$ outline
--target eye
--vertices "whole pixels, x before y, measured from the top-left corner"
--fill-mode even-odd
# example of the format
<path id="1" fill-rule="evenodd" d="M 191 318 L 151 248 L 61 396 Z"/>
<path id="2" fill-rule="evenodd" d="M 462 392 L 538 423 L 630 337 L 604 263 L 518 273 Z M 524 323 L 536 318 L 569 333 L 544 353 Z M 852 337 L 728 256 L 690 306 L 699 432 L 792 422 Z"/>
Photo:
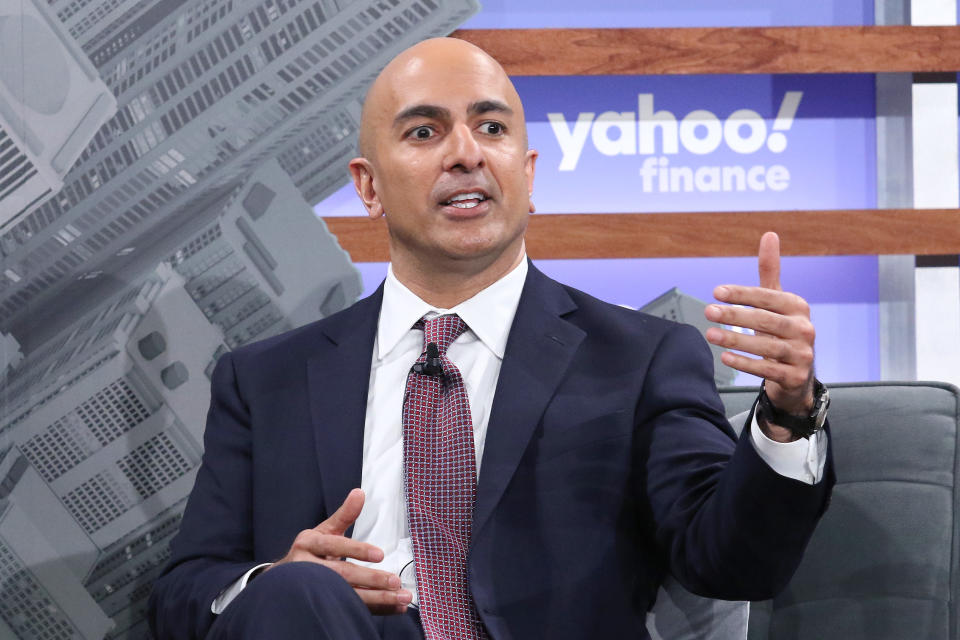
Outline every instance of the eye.
<path id="1" fill-rule="evenodd" d="M 419 126 L 410 131 L 407 137 L 411 137 L 417 140 L 426 140 L 433 136 L 433 131 L 430 127 L 426 126 Z"/>
<path id="2" fill-rule="evenodd" d="M 505 132 L 505 128 L 503 124 L 495 121 L 486 122 L 481 125 L 481 130 L 485 133 L 491 135 L 500 135 Z"/>

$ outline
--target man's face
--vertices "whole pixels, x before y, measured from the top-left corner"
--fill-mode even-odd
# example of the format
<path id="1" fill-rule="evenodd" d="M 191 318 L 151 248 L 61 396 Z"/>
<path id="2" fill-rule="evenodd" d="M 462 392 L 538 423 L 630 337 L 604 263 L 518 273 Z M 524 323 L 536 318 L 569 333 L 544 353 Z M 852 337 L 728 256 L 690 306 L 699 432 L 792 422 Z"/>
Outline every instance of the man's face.
<path id="1" fill-rule="evenodd" d="M 519 256 L 530 211 L 536 151 L 527 151 L 522 105 L 507 77 L 497 65 L 478 52 L 442 42 L 424 54 L 400 58 L 385 71 L 368 98 L 364 120 L 365 158 L 352 161 L 351 168 L 357 187 L 371 217 L 385 215 L 391 239 L 391 260 L 413 260 L 421 264 L 450 264 L 450 259 L 490 264 L 497 260 L 515 261 Z"/>

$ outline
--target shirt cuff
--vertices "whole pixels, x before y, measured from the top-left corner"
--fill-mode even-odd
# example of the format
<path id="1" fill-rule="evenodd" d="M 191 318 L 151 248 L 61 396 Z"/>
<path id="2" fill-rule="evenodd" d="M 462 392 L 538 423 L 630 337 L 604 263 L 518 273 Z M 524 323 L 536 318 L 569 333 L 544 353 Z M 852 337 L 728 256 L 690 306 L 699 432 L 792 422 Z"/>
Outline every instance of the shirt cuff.
<path id="1" fill-rule="evenodd" d="M 822 429 L 808 438 L 801 438 L 793 442 L 785 443 L 775 441 L 766 436 L 761 430 L 754 410 L 750 432 L 753 445 L 758 454 L 774 471 L 783 476 L 812 485 L 822 480 L 826 460 L 827 436 Z"/>
<path id="2" fill-rule="evenodd" d="M 212 613 L 216 615 L 220 614 L 242 591 L 246 586 L 252 575 L 259 570 L 272 565 L 274 563 L 263 563 L 250 569 L 237 580 L 222 591 L 218 597 L 213 602 L 211 608 Z"/>

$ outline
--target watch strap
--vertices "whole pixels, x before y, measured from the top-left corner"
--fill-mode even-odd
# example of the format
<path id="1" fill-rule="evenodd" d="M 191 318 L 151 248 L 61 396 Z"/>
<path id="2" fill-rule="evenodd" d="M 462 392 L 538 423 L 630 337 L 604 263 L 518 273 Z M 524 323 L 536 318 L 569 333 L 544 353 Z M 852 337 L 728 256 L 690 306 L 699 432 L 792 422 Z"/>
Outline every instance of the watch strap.
<path id="1" fill-rule="evenodd" d="M 826 417 L 826 411 L 829 405 L 829 394 L 827 389 L 816 377 L 813 382 L 814 405 L 809 414 L 803 415 L 792 414 L 775 407 L 766 392 L 764 380 L 761 387 L 756 410 L 759 418 L 767 422 L 787 429 L 797 437 L 808 438 L 822 428 Z"/>

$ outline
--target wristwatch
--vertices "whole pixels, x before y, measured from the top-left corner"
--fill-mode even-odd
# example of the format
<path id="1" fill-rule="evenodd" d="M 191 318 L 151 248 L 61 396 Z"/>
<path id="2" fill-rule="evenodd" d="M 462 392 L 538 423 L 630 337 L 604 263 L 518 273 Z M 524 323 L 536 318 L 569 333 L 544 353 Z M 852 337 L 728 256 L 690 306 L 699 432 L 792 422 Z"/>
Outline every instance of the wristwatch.
<path id="1" fill-rule="evenodd" d="M 765 390 L 765 381 L 761 384 L 761 388 L 756 409 L 758 417 L 768 423 L 788 429 L 794 436 L 808 438 L 823 428 L 830 402 L 829 391 L 819 380 L 814 379 L 814 405 L 809 414 L 801 415 L 795 415 L 779 409 L 773 405 Z"/>

